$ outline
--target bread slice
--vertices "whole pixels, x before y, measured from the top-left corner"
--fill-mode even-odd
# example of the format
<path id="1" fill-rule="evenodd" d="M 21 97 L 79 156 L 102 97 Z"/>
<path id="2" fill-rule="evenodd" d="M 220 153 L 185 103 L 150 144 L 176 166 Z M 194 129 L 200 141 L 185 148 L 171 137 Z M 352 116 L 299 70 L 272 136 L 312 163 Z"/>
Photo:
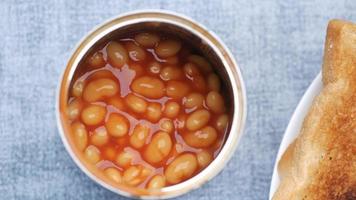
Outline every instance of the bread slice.
<path id="1" fill-rule="evenodd" d="M 278 169 L 281 180 L 279 187 L 274 195 L 273 200 L 356 200 L 356 25 L 349 22 L 338 20 L 331 20 L 328 26 L 324 53 L 324 57 L 322 73 L 323 77 L 323 90 L 315 99 L 305 119 L 300 133 L 297 139 L 288 148 L 279 163 Z"/>

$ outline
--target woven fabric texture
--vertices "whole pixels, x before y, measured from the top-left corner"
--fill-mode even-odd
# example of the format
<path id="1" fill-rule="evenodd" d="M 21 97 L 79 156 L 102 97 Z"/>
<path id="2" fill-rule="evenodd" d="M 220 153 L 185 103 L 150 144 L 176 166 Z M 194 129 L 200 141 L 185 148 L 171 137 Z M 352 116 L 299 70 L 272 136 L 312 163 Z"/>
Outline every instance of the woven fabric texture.
<path id="1" fill-rule="evenodd" d="M 248 114 L 245 132 L 234 156 L 221 173 L 202 187 L 179 198 L 191 200 L 226 199 L 256 200 L 267 199 L 272 171 L 276 155 L 282 136 L 295 107 L 309 84 L 320 70 L 327 23 L 332 18 L 346 19 L 356 22 L 356 1 L 352 0 L 298 0 L 252 1 L 234 0 L 208 1 L 191 0 L 173 1 L 160 0 L 144 1 L 126 1 L 106 0 L 86 1 L 76 0 L 68 1 L 60 0 L 56 1 L 40 0 L 33 1 L 17 0 L 1 0 L 0 5 L 0 36 L 1 40 L 0 65 L 0 199 L 25 199 L 30 200 L 53 199 L 125 199 L 94 183 L 76 166 L 63 146 L 56 127 L 55 108 L 55 96 L 59 78 L 71 51 L 82 37 L 95 26 L 110 18 L 123 13 L 139 9 L 166 9 L 184 14 L 199 22 L 214 32 L 223 40 L 233 53 L 241 69 L 246 85 L 248 100 Z"/>

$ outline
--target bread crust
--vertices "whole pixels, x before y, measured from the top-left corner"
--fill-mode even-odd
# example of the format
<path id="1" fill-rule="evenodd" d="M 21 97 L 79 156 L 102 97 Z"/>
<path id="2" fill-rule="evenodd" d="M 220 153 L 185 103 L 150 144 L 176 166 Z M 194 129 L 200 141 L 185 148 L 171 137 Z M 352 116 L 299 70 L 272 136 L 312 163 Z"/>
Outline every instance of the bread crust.
<path id="1" fill-rule="evenodd" d="M 322 73 L 324 86 L 320 94 L 315 98 L 309 111 L 304 121 L 300 134 L 294 142 L 287 150 L 279 162 L 278 171 L 281 178 L 281 182 L 272 200 L 343 200 L 356 199 L 356 25 L 349 22 L 338 20 L 331 20 L 328 26 L 324 52 L 324 56 Z"/>

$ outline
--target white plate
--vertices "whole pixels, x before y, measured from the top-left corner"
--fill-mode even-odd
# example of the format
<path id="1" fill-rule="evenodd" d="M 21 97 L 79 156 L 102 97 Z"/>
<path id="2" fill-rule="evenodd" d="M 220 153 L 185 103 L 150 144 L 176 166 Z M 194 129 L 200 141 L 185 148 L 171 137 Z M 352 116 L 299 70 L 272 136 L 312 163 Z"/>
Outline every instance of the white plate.
<path id="1" fill-rule="evenodd" d="M 281 157 L 287 148 L 294 140 L 298 135 L 300 131 L 303 121 L 313 101 L 314 97 L 318 95 L 322 88 L 322 82 L 321 73 L 319 73 L 307 90 L 303 96 L 296 109 L 293 114 L 291 119 L 284 134 L 284 136 L 280 145 L 276 160 L 274 165 L 274 169 L 272 177 L 270 189 L 269 198 L 271 200 L 276 190 L 280 183 L 280 180 L 277 169 L 278 164 Z"/>

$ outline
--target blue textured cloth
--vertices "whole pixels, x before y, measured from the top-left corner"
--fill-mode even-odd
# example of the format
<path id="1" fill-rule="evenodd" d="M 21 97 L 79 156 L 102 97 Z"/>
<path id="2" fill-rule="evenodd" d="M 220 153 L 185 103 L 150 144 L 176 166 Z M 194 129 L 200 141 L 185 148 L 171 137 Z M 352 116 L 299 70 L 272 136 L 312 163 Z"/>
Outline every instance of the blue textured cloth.
<path id="1" fill-rule="evenodd" d="M 128 11 L 151 8 L 173 10 L 188 16 L 203 24 L 221 37 L 235 56 L 245 79 L 248 97 L 248 115 L 245 133 L 234 156 L 222 173 L 199 189 L 181 197 L 181 199 L 237 199 L 254 200 L 267 199 L 274 161 L 282 136 L 290 117 L 300 98 L 320 68 L 327 22 L 334 17 L 356 21 L 356 0 L 320 1 L 313 0 L 239 1 L 232 0 L 210 1 L 187 0 L 183 1 L 116 1 L 112 0 L 82 1 L 67 1 L 61 0 L 49 2 L 48 0 L 26 1 L 1 0 L 0 5 L 0 36 L 1 40 L 0 65 L 0 199 L 125 199 L 93 183 L 74 163 L 64 148 L 57 131 L 54 111 L 55 101 L 55 92 L 59 77 L 72 49 L 81 38 L 96 25 L 109 18 Z"/>

